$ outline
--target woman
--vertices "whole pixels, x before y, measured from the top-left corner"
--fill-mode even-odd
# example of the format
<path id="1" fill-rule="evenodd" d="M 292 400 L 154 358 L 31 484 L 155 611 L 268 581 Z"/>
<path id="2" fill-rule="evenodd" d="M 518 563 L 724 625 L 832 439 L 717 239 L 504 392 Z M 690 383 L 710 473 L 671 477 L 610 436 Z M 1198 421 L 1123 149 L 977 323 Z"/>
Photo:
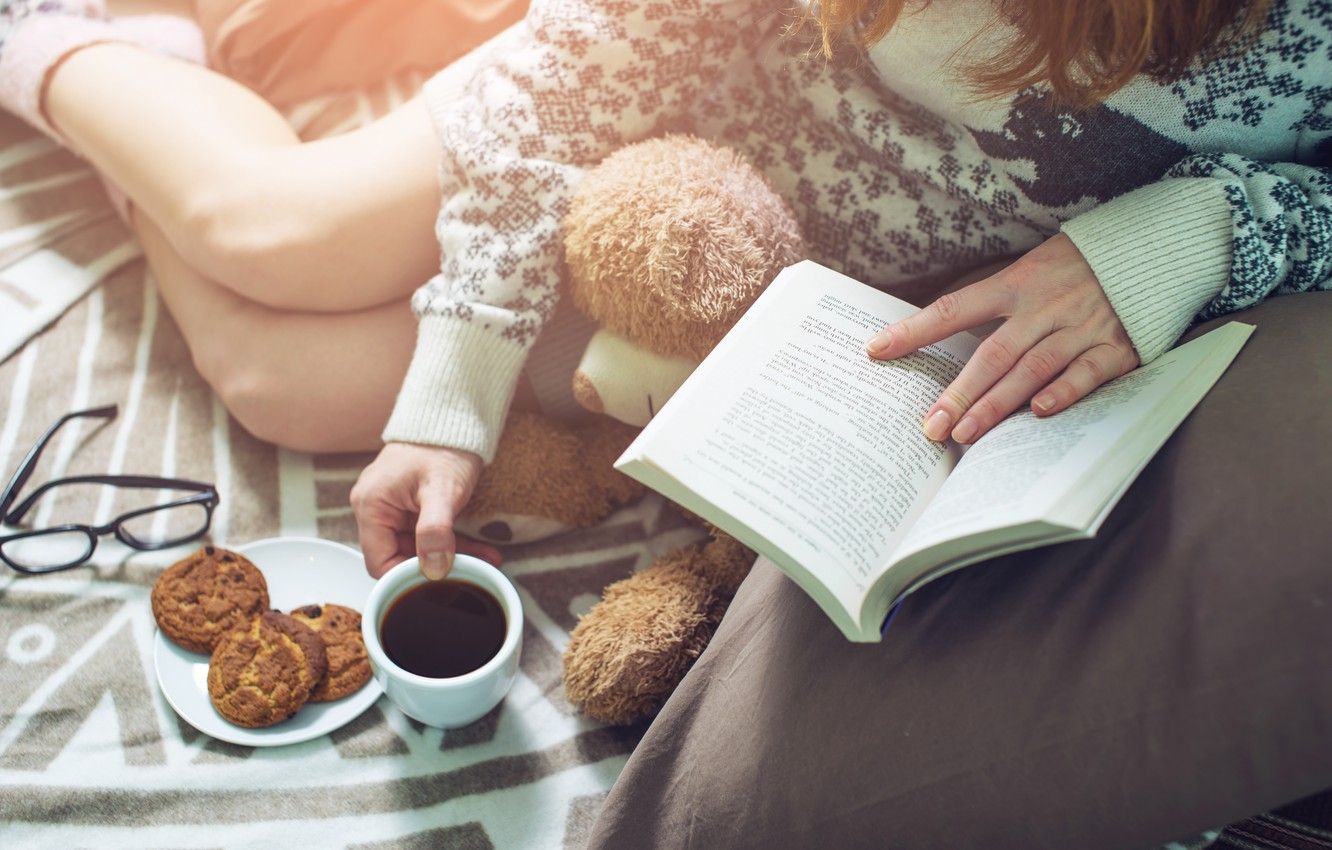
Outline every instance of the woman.
<path id="1" fill-rule="evenodd" d="M 1250 306 L 1270 294 L 1326 287 L 1329 281 L 1327 144 L 1326 29 L 1316 5 L 1302 0 L 1129 0 L 1076 5 L 1052 0 L 830 3 L 785 39 L 792 16 L 757 0 L 658 3 L 537 2 L 523 31 L 458 92 L 435 79 L 418 100 L 357 133 L 301 146 L 270 104 L 228 79 L 165 54 L 163 29 L 72 4 L 10 2 L 3 13 L 0 71 L 3 103 L 84 155 L 133 201 L 135 227 L 201 371 L 239 420 L 258 435 L 299 449 L 348 450 L 385 445 L 352 494 L 369 570 L 377 575 L 415 550 L 432 576 L 446 573 L 454 548 L 451 524 L 492 452 L 526 352 L 555 307 L 560 212 L 581 170 L 622 144 L 669 127 L 692 129 L 743 149 L 795 206 L 816 257 L 888 289 L 1026 251 L 1005 271 L 940 301 L 871 342 L 872 357 L 896 357 L 952 331 L 1007 319 L 923 420 L 929 436 L 969 442 L 1028 399 L 1039 415 L 1056 413 L 1101 383 L 1164 351 L 1193 319 Z"/>
<path id="2" fill-rule="evenodd" d="M 795 207 L 815 257 L 886 288 L 919 293 L 961 270 L 1020 252 L 1008 268 L 929 307 L 870 342 L 871 356 L 892 358 L 955 331 L 1003 319 L 966 370 L 923 417 L 929 436 L 969 442 L 1021 404 L 1047 416 L 1171 345 L 1192 321 L 1251 307 L 1273 294 L 1328 288 L 1332 255 L 1330 13 L 1315 0 L 973 0 L 826 2 L 807 21 L 757 0 L 537 0 L 522 30 L 457 92 L 435 78 L 419 100 L 358 133 L 302 146 L 265 101 L 220 76 L 153 51 L 167 41 L 154 27 L 8 5 L 0 45 L 0 97 L 9 108 L 64 140 L 125 192 L 163 294 L 203 373 L 236 416 L 258 435 L 302 449 L 339 450 L 384 445 L 353 494 L 367 566 L 376 576 L 415 550 L 430 576 L 449 570 L 453 521 L 492 451 L 526 352 L 555 307 L 561 211 L 581 171 L 624 143 L 667 129 L 692 130 L 741 148 Z M 1021 564 L 998 561 L 913 596 L 882 647 L 848 648 L 805 598 L 760 563 L 710 647 L 634 754 L 598 825 L 594 846 L 858 846 L 1124 846 L 1249 814 L 1326 784 L 1328 619 L 1318 608 L 1331 593 L 1307 548 L 1327 538 L 1300 526 L 1315 495 L 1251 522 L 1263 473 L 1289 488 L 1304 474 L 1331 476 L 1324 454 L 1255 456 L 1247 439 L 1288 446 L 1332 431 L 1325 402 L 1303 385 L 1289 392 L 1256 362 L 1317 382 L 1327 296 L 1262 313 L 1291 334 L 1251 341 L 1270 352 L 1218 386 L 1092 545 L 1049 548 Z M 1293 733 L 1267 716 L 1294 687 L 1302 690 Z M 1157 563 L 1181 539 L 1199 561 Z M 1188 521 L 1205 509 L 1226 521 L 1196 532 Z M 1085 568 L 1074 582 L 1053 562 L 1064 558 Z"/>

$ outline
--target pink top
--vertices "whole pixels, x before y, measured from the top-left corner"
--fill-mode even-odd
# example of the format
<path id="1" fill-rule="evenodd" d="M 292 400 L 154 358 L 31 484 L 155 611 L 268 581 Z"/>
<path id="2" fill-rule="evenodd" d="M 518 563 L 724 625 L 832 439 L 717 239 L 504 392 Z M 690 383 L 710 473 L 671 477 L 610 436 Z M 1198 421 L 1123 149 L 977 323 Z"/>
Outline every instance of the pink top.
<path id="1" fill-rule="evenodd" d="M 195 11 L 206 40 L 210 67 L 250 87 L 281 110 L 318 95 L 365 86 L 411 68 L 433 74 L 524 16 L 528 0 L 244 0 L 197 0 Z"/>

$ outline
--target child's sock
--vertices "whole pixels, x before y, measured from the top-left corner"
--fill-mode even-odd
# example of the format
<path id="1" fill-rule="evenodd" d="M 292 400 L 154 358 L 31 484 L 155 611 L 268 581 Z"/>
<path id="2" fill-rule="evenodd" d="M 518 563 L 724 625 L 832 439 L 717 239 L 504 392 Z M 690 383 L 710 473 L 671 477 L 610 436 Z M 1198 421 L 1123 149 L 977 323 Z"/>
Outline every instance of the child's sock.
<path id="1" fill-rule="evenodd" d="M 105 29 L 102 3 L 14 0 L 0 7 L 0 105 L 54 138 L 56 134 L 45 119 L 40 108 L 41 95 L 48 73 L 62 57 L 75 48 L 98 41 Z"/>
<path id="2" fill-rule="evenodd" d="M 129 43 L 200 64 L 205 56 L 200 29 L 190 20 L 168 15 L 149 15 L 106 19 L 102 2 L 69 2 L 65 0 L 15 1 L 0 4 L 0 107 L 14 113 L 59 142 L 63 141 L 44 113 L 41 100 L 50 74 L 67 55 L 80 48 L 103 42 Z"/>
<path id="3" fill-rule="evenodd" d="M 205 50 L 201 32 L 192 20 L 169 15 L 142 15 L 106 19 L 102 2 L 6 2 L 0 1 L 0 106 L 14 113 L 61 144 L 65 142 L 48 120 L 42 107 L 42 97 L 51 72 L 64 58 L 77 49 L 97 43 L 114 42 L 130 43 L 187 61 L 204 64 Z M 113 183 L 103 177 L 102 182 L 109 199 L 119 216 L 128 223 L 129 199 Z"/>

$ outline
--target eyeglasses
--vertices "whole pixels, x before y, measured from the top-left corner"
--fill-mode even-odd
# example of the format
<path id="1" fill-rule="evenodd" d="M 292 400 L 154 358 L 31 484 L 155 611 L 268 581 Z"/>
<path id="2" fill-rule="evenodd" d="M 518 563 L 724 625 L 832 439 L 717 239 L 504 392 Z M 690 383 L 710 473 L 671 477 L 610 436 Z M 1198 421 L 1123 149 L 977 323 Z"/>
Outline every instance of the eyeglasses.
<path id="1" fill-rule="evenodd" d="M 46 493 L 65 485 L 96 484 L 125 488 L 183 491 L 190 494 L 165 503 L 128 511 L 102 526 L 66 524 L 0 536 L 0 559 L 14 569 L 27 574 L 49 573 L 76 567 L 89 559 L 103 535 L 112 534 L 124 544 L 134 549 L 148 551 L 168 548 L 202 536 L 210 529 L 213 510 L 221 499 L 214 485 L 191 480 L 146 476 L 94 475 L 59 478 L 41 485 L 11 511 L 19 492 L 31 476 L 43 451 L 63 424 L 77 418 L 114 419 L 118 413 L 117 405 L 68 413 L 47 429 L 23 460 L 0 496 L 0 523 L 17 526 Z"/>

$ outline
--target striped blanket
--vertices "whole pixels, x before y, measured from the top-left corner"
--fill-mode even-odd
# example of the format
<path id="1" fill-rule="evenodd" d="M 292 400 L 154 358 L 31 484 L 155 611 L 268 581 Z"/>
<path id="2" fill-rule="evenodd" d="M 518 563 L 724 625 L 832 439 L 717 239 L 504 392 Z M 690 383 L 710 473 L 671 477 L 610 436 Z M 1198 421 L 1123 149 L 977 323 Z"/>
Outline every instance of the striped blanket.
<path id="1" fill-rule="evenodd" d="M 137 553 L 112 541 L 102 543 L 89 566 L 39 579 L 0 572 L 0 842 L 5 848 L 100 847 L 265 847 L 292 839 L 312 847 L 401 848 L 577 848 L 642 730 L 603 727 L 580 718 L 562 695 L 560 654 L 578 617 L 596 601 L 602 588 L 701 533 L 660 499 L 651 497 L 590 530 L 506 551 L 505 569 L 518 585 L 526 615 L 521 674 L 505 703 L 473 726 L 447 732 L 422 727 L 382 699 L 348 727 L 306 744 L 260 750 L 221 743 L 197 732 L 175 715 L 155 686 L 148 591 L 159 571 L 185 552 Z M 0 475 L 7 476 L 44 428 L 66 412 L 115 402 L 122 411 L 112 423 L 71 422 L 47 451 L 32 483 L 72 474 L 117 473 L 183 477 L 215 482 L 222 498 L 212 526 L 211 540 L 224 545 L 280 535 L 310 535 L 356 544 L 347 493 L 369 455 L 311 456 L 263 444 L 240 429 L 194 371 L 183 340 L 162 306 L 133 239 L 111 210 L 91 169 L 7 116 L 0 115 Z M 367 119 L 397 102 L 420 82 L 407 76 L 370 91 L 307 103 L 289 117 L 304 135 L 326 135 Z M 32 524 L 102 521 L 131 506 L 127 495 L 94 487 L 65 489 L 39 506 Z M 1268 821 L 1256 819 L 1225 831 L 1224 847 L 1287 846 L 1254 842 Z M 1170 848 L 1200 848 L 1216 837 L 1209 834 Z"/>
<path id="2" fill-rule="evenodd" d="M 562 695 L 560 654 L 577 617 L 597 599 L 602 588 L 699 532 L 654 497 L 594 528 L 538 545 L 508 548 L 505 569 L 520 588 L 527 617 L 520 677 L 503 705 L 475 725 L 445 733 L 412 722 L 383 699 L 348 727 L 310 743 L 260 751 L 216 742 L 180 721 L 157 690 L 152 663 L 149 588 L 160 570 L 184 552 L 138 553 L 104 539 L 91 566 L 38 579 L 0 572 L 0 843 L 5 847 L 260 847 L 297 836 L 306 846 L 512 848 L 578 847 L 600 803 L 642 730 L 605 728 L 579 717 Z M 311 535 L 356 544 L 347 492 L 370 455 L 310 456 L 263 444 L 240 429 L 192 368 L 183 340 L 162 305 L 130 234 L 113 214 L 91 169 L 6 116 L 0 116 L 0 474 L 7 477 L 44 428 L 66 412 L 116 402 L 121 413 L 112 423 L 73 422 L 50 445 L 32 483 L 67 474 L 112 473 L 176 476 L 215 482 L 222 496 L 211 538 L 223 545 L 279 535 Z M 38 507 L 34 525 L 105 519 L 128 507 L 111 488 L 67 488 Z M 321 135 L 392 105 L 413 81 L 399 80 L 395 89 L 312 104 L 293 119 Z"/>

